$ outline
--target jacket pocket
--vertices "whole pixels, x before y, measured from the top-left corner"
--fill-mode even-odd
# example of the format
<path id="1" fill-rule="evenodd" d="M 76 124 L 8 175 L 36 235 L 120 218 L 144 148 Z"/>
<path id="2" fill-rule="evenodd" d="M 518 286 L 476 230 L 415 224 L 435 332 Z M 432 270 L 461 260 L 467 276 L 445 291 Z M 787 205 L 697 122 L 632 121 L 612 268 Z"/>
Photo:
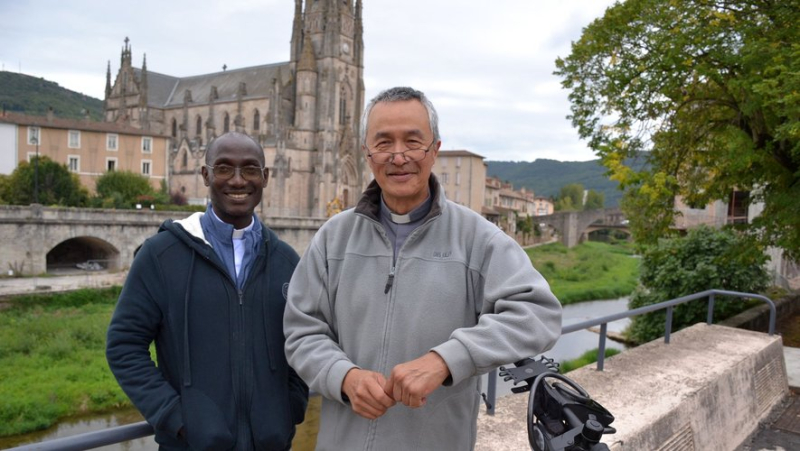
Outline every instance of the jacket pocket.
<path id="1" fill-rule="evenodd" d="M 186 438 L 191 449 L 215 451 L 231 450 L 236 444 L 235 436 L 231 432 L 228 425 L 228 421 L 215 402 L 199 390 L 189 387 L 184 389 L 181 395 Z"/>
<path id="2" fill-rule="evenodd" d="M 273 384 L 268 388 L 263 386 L 251 407 L 251 423 L 256 449 L 261 450 L 281 450 L 289 448 L 295 431 L 289 400 L 288 387 L 277 383 L 277 379 L 273 379 Z"/>

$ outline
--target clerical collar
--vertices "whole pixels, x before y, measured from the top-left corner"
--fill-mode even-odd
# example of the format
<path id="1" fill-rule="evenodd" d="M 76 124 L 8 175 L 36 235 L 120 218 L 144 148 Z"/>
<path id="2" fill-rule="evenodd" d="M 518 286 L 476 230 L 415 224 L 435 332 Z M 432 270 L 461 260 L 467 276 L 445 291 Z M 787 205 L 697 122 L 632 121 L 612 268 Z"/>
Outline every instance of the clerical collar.
<path id="1" fill-rule="evenodd" d="M 252 229 L 254 225 L 254 221 L 251 216 L 251 221 L 249 225 L 242 229 L 237 229 L 233 227 L 232 235 L 232 239 L 239 240 L 243 239 L 246 232 Z M 212 207 L 211 209 L 212 217 L 217 221 L 222 224 L 227 224 L 225 225 L 233 226 L 225 222 L 220 219 L 216 214 Z"/>
<path id="2" fill-rule="evenodd" d="M 397 214 L 391 211 L 386 204 L 382 195 L 381 198 L 381 213 L 391 221 L 396 224 L 406 224 L 420 220 L 429 213 L 432 203 L 430 192 L 424 202 L 408 213 L 403 215 Z"/>

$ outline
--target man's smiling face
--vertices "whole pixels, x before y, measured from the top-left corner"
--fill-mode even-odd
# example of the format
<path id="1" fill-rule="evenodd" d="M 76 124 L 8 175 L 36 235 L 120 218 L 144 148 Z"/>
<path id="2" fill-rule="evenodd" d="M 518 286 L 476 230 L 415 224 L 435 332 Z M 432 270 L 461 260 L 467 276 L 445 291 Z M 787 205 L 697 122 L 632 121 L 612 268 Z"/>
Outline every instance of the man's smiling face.
<path id="1" fill-rule="evenodd" d="M 251 180 L 244 178 L 240 170 L 234 170 L 233 176 L 227 179 L 215 176 L 212 168 L 205 165 L 202 169 L 202 175 L 205 183 L 209 188 L 209 193 L 214 213 L 223 221 L 232 225 L 239 230 L 250 225 L 255 207 L 261 202 L 268 178 L 268 171 L 264 169 L 261 177 L 257 180 Z M 225 165 L 235 168 L 241 168 L 249 166 L 264 167 L 264 159 L 263 150 L 251 139 L 243 135 L 227 134 L 216 139 L 209 150 L 207 162 L 209 166 Z"/>
<path id="2" fill-rule="evenodd" d="M 376 164 L 370 157 L 366 158 L 378 184 L 381 188 L 384 200 L 389 208 L 395 213 L 404 214 L 424 202 L 428 195 L 428 181 L 441 141 L 432 143 L 434 136 L 431 130 L 427 111 L 421 102 L 414 100 L 383 102 L 376 103 L 370 112 L 366 134 L 366 153 L 372 152 L 374 148 L 384 148 L 396 154 L 388 164 Z M 406 161 L 400 153 L 411 147 L 419 148 L 428 145 L 432 146 L 423 159 L 418 161 Z"/>

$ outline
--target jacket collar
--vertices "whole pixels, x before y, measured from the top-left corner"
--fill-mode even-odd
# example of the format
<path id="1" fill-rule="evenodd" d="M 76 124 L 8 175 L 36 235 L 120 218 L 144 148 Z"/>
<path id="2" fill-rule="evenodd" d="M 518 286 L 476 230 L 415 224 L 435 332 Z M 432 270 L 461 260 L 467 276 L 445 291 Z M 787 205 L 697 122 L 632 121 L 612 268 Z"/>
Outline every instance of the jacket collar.
<path id="1" fill-rule="evenodd" d="M 376 180 L 373 180 L 365 190 L 355 208 L 355 213 L 362 214 L 376 221 L 380 221 L 380 213 L 381 197 L 382 191 Z M 430 218 L 441 214 L 444 209 L 446 200 L 439 187 L 439 182 L 432 172 L 428 182 L 432 200 L 430 210 L 423 220 L 427 221 Z"/>

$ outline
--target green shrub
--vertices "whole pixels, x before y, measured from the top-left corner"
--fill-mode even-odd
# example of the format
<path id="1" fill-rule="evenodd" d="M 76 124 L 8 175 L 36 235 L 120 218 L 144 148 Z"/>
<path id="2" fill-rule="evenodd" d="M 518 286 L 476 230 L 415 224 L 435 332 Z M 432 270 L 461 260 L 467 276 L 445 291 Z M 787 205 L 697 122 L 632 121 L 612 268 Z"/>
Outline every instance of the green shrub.
<path id="1" fill-rule="evenodd" d="M 769 277 L 764 266 L 767 258 L 763 251 L 747 238 L 730 229 L 717 230 L 704 226 L 690 231 L 685 237 L 662 239 L 654 246 L 645 251 L 642 261 L 641 284 L 632 295 L 629 306 L 633 309 L 712 289 L 757 293 L 766 288 Z M 641 344 L 664 336 L 666 310 L 659 311 L 634 317 L 627 332 L 629 339 Z M 707 301 L 697 300 L 676 306 L 673 311 L 673 330 L 677 330 L 705 320 L 707 315 Z M 718 296 L 715 300 L 714 321 L 720 321 L 741 312 L 748 304 L 743 300 L 733 300 Z"/>

